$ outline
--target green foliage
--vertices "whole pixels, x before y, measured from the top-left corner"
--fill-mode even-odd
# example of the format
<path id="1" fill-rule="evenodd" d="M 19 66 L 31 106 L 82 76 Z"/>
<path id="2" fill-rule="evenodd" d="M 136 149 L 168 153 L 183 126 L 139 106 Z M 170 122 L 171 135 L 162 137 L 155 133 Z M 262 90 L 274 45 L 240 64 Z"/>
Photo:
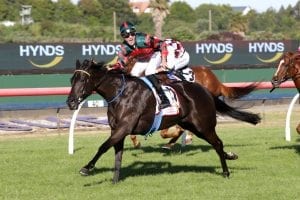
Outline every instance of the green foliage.
<path id="1" fill-rule="evenodd" d="M 195 11 L 185 2 L 175 2 L 171 5 L 170 10 L 169 18 L 173 20 L 180 20 L 186 22 L 192 22 L 196 21 Z"/>
<path id="2" fill-rule="evenodd" d="M 231 7 L 225 5 L 219 6 L 211 4 L 203 4 L 201 5 L 195 9 L 196 17 L 198 19 L 209 19 L 209 9 L 211 12 L 212 19 L 213 23 L 217 26 L 217 29 L 213 31 L 222 31 L 227 30 L 228 26 L 228 25 L 230 22 L 231 16 L 233 12 Z"/>
<path id="3" fill-rule="evenodd" d="M 134 23 L 138 22 L 137 16 L 133 13 L 129 5 L 127 0 L 116 0 L 112 1 L 102 0 L 98 0 L 103 6 L 103 13 L 102 18 L 98 19 L 100 20 L 100 23 L 102 23 L 107 26 L 108 25 L 112 25 L 113 23 L 113 12 L 115 12 L 117 17 L 117 23 L 118 25 L 122 23 L 124 21 L 130 21 Z"/>
<path id="4" fill-rule="evenodd" d="M 60 0 L 56 3 L 49 0 L 26 0 L 20 1 L 4 0 L 0 0 L 0 21 L 9 20 L 19 23 L 21 19 L 19 12 L 21 9 L 21 5 L 32 5 L 32 17 L 35 23 L 24 27 L 17 25 L 14 27 L 7 27 L 1 26 L 0 34 L 0 42 L 16 42 L 14 41 L 27 42 L 37 41 L 39 42 L 64 41 L 69 39 L 80 41 L 113 41 L 113 37 L 114 11 L 116 15 L 117 28 L 122 21 L 130 21 L 137 25 L 139 31 L 155 34 L 155 28 L 151 14 L 145 14 L 137 15 L 132 12 L 127 0 L 117 0 L 113 1 L 101 0 L 80 0 L 78 5 L 74 5 L 68 0 Z M 300 1 L 294 6 L 290 5 L 285 8 L 283 7 L 278 11 L 271 9 L 261 13 L 251 10 L 247 15 L 243 16 L 239 13 L 235 13 L 229 5 L 202 4 L 193 10 L 186 2 L 176 1 L 169 6 L 169 13 L 165 19 L 162 28 L 162 37 L 174 37 L 189 41 L 191 40 L 206 39 L 205 36 L 212 35 L 209 32 L 209 23 L 211 23 L 212 32 L 240 32 L 247 39 L 296 39 L 300 40 L 298 28 L 300 25 Z M 154 1 L 159 4 L 166 1 Z M 209 17 L 209 11 L 211 11 L 211 22 Z"/>

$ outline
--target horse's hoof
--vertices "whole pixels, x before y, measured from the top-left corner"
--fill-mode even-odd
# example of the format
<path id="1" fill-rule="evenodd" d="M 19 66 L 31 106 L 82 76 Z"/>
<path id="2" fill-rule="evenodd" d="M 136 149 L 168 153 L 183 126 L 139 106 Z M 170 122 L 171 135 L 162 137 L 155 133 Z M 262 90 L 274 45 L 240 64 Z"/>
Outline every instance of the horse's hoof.
<path id="1" fill-rule="evenodd" d="M 138 142 L 134 144 L 134 147 L 135 149 L 139 149 L 141 146 L 141 144 L 138 140 Z"/>
<path id="2" fill-rule="evenodd" d="M 223 172 L 223 177 L 225 178 L 229 178 L 230 173 L 227 171 L 228 172 Z"/>
<path id="3" fill-rule="evenodd" d="M 166 145 L 162 146 L 162 149 L 169 150 L 173 149 L 171 148 L 176 144 L 174 143 L 167 143 L 169 144 L 164 144 Z"/>
<path id="4" fill-rule="evenodd" d="M 91 173 L 93 170 L 93 168 L 89 169 L 86 167 L 82 167 L 84 168 L 80 168 L 82 169 L 78 172 L 83 176 L 87 176 L 91 175 Z"/>
<path id="5" fill-rule="evenodd" d="M 225 153 L 225 158 L 228 160 L 234 160 L 238 159 L 238 155 L 232 152 L 227 152 L 229 153 Z"/>
<path id="6" fill-rule="evenodd" d="M 191 145 L 192 143 L 192 136 L 187 135 L 185 139 L 185 145 Z"/>

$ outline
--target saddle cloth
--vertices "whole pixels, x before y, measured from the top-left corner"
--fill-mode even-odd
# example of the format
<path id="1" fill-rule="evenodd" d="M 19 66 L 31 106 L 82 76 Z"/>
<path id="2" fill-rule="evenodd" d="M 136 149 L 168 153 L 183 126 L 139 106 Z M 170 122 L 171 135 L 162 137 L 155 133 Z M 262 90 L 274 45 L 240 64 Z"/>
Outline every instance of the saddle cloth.
<path id="1" fill-rule="evenodd" d="M 162 88 L 166 96 L 169 100 L 170 104 L 170 106 L 161 110 L 159 108 L 160 101 L 161 101 L 157 93 L 157 92 L 150 81 L 145 77 L 141 77 L 140 79 L 142 79 L 149 87 L 153 93 L 156 99 L 156 114 L 160 113 L 162 116 L 169 115 L 177 115 L 179 112 L 179 108 L 180 106 L 177 95 L 175 91 L 172 87 L 164 85 L 162 85 Z"/>

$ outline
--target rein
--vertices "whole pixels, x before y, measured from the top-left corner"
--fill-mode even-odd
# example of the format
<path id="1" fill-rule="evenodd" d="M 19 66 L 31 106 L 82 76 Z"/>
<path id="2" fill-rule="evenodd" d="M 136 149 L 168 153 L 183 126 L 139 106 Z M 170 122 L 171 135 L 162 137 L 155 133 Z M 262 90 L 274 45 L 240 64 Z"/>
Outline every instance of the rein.
<path id="1" fill-rule="evenodd" d="M 110 100 L 106 102 L 108 103 L 108 104 L 113 102 L 124 92 L 125 88 L 125 77 L 123 73 L 122 76 L 122 88 L 118 90 L 118 94 Z"/>

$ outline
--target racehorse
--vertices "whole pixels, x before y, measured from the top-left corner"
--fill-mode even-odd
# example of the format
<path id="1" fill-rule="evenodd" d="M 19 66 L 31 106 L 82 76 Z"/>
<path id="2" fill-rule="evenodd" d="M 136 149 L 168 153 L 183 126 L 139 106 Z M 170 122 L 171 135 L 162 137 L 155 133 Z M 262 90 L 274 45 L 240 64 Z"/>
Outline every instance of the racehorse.
<path id="1" fill-rule="evenodd" d="M 237 99 L 242 97 L 250 93 L 256 89 L 257 85 L 256 83 L 250 84 L 246 86 L 242 87 L 228 87 L 220 82 L 216 76 L 208 67 L 202 66 L 194 66 L 190 67 L 192 71 L 187 75 L 190 77 L 186 78 L 190 81 L 196 82 L 207 88 L 214 96 L 221 96 L 226 97 L 230 99 Z M 160 131 L 161 138 L 172 138 L 167 144 L 162 147 L 166 149 L 170 149 L 174 145 L 180 136 L 184 133 L 184 128 L 183 130 L 180 126 L 176 126 L 174 131 L 169 131 L 169 129 L 165 129 Z M 131 135 L 130 137 L 133 143 L 134 147 L 138 148 L 140 145 L 140 143 L 135 135 Z M 127 67 L 127 73 L 130 73 L 133 65 L 132 60 Z M 190 141 L 193 135 L 188 135 Z"/>
<path id="2" fill-rule="evenodd" d="M 273 86 L 272 91 L 280 86 L 280 84 L 288 80 L 288 79 L 292 79 L 299 93 L 300 93 L 300 53 L 286 52 L 286 54 L 285 52 L 280 60 L 276 70 L 272 78 L 271 82 Z M 300 123 L 299 123 L 296 129 L 298 133 L 299 135 L 300 133 Z"/>
<path id="3" fill-rule="evenodd" d="M 84 60 L 82 65 L 78 59 L 76 62 L 76 69 L 71 79 L 71 89 L 66 102 L 71 110 L 77 109 L 80 103 L 95 91 L 105 99 L 108 103 L 107 113 L 109 125 L 111 129 L 111 135 L 99 148 L 97 152 L 94 156 L 79 172 L 83 175 L 89 175 L 94 168 L 97 161 L 109 148 L 114 147 L 115 153 L 115 166 L 114 170 L 113 183 L 115 183 L 119 180 L 125 137 L 130 134 L 136 134 L 147 135 L 152 129 L 153 121 L 155 121 L 156 106 L 156 99 L 153 93 L 149 87 L 142 79 L 121 73 L 118 71 L 110 70 L 102 63 L 96 63 L 91 60 Z M 254 124 L 258 123 L 261 119 L 259 115 L 238 110 L 231 107 L 217 97 L 213 97 L 206 89 L 198 84 L 187 82 L 178 82 L 167 85 L 175 91 L 179 107 L 179 111 L 177 115 L 171 115 L 163 116 L 158 129 L 164 129 L 177 124 L 183 128 L 192 132 L 198 137 L 203 139 L 209 143 L 216 151 L 220 159 L 224 177 L 229 177 L 230 173 L 227 166 L 226 159 L 237 159 L 237 154 L 224 152 L 222 140 L 217 136 L 215 128 L 217 123 L 216 116 L 216 112 L 227 115 L 239 120 Z"/>

